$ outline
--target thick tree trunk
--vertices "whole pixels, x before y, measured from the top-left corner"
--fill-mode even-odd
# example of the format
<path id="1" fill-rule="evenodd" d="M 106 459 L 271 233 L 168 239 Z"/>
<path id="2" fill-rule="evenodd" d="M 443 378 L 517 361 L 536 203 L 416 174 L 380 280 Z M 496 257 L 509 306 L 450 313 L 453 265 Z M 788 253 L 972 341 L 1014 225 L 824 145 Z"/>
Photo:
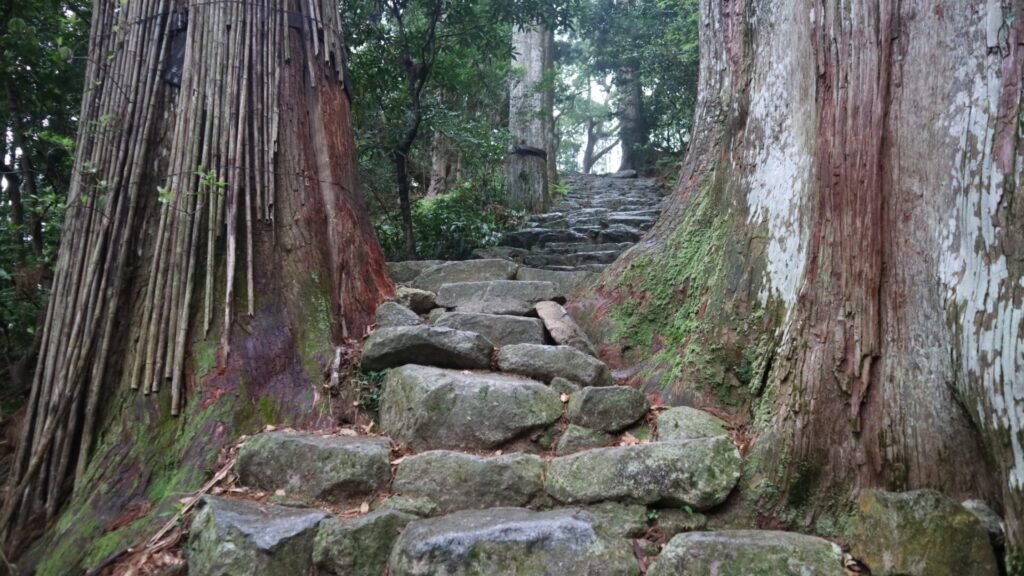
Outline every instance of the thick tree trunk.
<path id="1" fill-rule="evenodd" d="M 354 142 L 342 73 L 343 52 L 335 3 L 261 0 L 222 3 L 193 0 L 170 9 L 166 2 L 100 0 L 95 6 L 77 152 L 64 230 L 27 419 L 4 508 L 7 534 L 22 544 L 36 534 L 24 528 L 42 513 L 52 518 L 75 485 L 64 519 L 43 540 L 45 570 L 69 574 L 100 545 L 130 544 L 159 519 L 154 516 L 126 525 L 116 519 L 127 507 L 152 505 L 167 511 L 181 494 L 196 488 L 216 465 L 218 448 L 240 434 L 254 432 L 268 422 L 328 426 L 335 417 L 323 408 L 325 375 L 344 366 L 344 343 L 365 333 L 377 304 L 393 289 L 357 187 Z"/>
<path id="2" fill-rule="evenodd" d="M 620 139 L 622 146 L 622 155 L 619 170 L 637 170 L 643 168 L 644 162 L 644 149 L 648 140 L 642 106 L 642 88 L 636 71 L 630 68 L 624 68 L 617 73 L 615 82 L 619 93 L 618 100 L 620 105 L 618 110 Z"/>
<path id="3" fill-rule="evenodd" d="M 510 106 L 509 127 L 513 141 L 513 145 L 507 160 L 507 173 L 508 199 L 510 206 L 536 213 L 545 210 L 550 204 L 548 157 L 552 156 L 555 151 L 547 149 L 552 145 L 551 114 L 552 110 L 548 103 L 547 89 L 544 84 L 545 74 L 550 70 L 553 35 L 540 26 L 514 29 L 512 38 L 514 54 L 513 65 L 515 72 L 510 85 Z"/>
<path id="4" fill-rule="evenodd" d="M 573 305 L 596 314 L 591 330 L 605 336 L 604 356 L 620 364 L 646 363 L 649 389 L 669 402 L 714 405 L 728 409 L 752 436 L 744 487 L 751 516 L 765 524 L 786 523 L 815 529 L 842 515 L 861 488 L 881 486 L 893 489 L 936 488 L 956 498 L 980 497 L 1005 515 L 1010 541 L 1024 545 L 1024 231 L 1023 149 L 1020 144 L 1021 80 L 1024 69 L 1024 18 L 1021 1 L 991 1 L 967 10 L 959 2 L 771 2 L 760 0 L 701 0 L 701 81 L 694 134 L 673 199 L 651 234 L 604 274 L 601 291 Z"/>

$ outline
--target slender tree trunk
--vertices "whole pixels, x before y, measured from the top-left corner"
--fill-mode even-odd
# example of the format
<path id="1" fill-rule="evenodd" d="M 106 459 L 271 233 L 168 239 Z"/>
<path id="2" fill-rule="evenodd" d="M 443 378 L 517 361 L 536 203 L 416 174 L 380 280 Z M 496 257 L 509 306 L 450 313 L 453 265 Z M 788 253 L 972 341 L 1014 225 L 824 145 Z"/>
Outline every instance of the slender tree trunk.
<path id="1" fill-rule="evenodd" d="M 604 357 L 623 365 L 642 361 L 664 377 L 647 384 L 671 403 L 718 404 L 748 426 L 752 439 L 746 465 L 744 511 L 766 525 L 789 524 L 807 530 L 844 516 L 859 490 L 935 488 L 955 498 L 981 497 L 1005 516 L 1009 539 L 1018 549 L 1024 542 L 1024 248 L 1023 148 L 1020 144 L 1021 80 L 1024 69 L 1024 17 L 1021 2 L 990 2 L 969 11 L 955 1 L 844 3 L 701 0 L 701 73 L 694 133 L 675 193 L 654 230 L 603 275 L 602 288 L 573 307 L 596 311 L 595 334 L 617 325 L 634 339 L 605 345 Z"/>
<path id="2" fill-rule="evenodd" d="M 354 141 L 342 75 L 344 53 L 336 4 L 327 1 L 247 0 L 240 2 L 190 1 L 178 11 L 158 0 L 95 2 L 80 130 L 61 244 L 26 421 L 0 522 L 10 542 L 24 543 L 38 534 L 28 529 L 42 516 L 52 519 L 75 487 L 67 518 L 45 535 L 42 546 L 54 572 L 71 573 L 116 517 L 132 502 L 172 508 L 175 497 L 198 487 L 215 463 L 222 444 L 271 422 L 310 426 L 334 425 L 321 387 L 347 342 L 365 334 L 377 305 L 393 289 L 357 186 Z M 109 528 L 130 542 L 155 523 L 154 517 L 124 528 Z"/>
<path id="3" fill-rule="evenodd" d="M 513 63 L 515 73 L 510 86 L 510 109 L 509 128 L 514 142 L 507 161 L 507 173 L 508 199 L 510 206 L 525 209 L 530 212 L 543 212 L 550 204 L 548 156 L 554 153 L 546 148 L 551 145 L 551 108 L 546 106 L 547 98 L 543 81 L 551 63 L 549 33 L 539 26 L 514 29 L 512 39 L 514 52 Z"/>
<path id="4" fill-rule="evenodd" d="M 415 234 L 412 217 L 410 194 L 410 180 L 408 160 L 408 151 L 398 151 L 392 157 L 395 168 L 396 182 L 398 191 L 400 215 L 402 220 L 405 255 L 406 258 L 411 260 L 416 258 Z"/>
<path id="5" fill-rule="evenodd" d="M 624 68 L 616 74 L 616 83 L 619 93 L 619 124 L 620 140 L 622 144 L 622 155 L 619 170 L 637 170 L 643 168 L 644 162 L 643 153 L 648 140 L 642 106 L 642 89 L 636 71 L 631 68 Z"/>

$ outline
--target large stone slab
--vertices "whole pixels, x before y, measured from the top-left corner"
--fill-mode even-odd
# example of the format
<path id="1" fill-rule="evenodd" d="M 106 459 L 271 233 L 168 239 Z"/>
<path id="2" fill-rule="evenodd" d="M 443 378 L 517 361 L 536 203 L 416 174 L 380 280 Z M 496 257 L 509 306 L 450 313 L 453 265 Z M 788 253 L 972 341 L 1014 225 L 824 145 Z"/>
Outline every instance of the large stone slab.
<path id="1" fill-rule="evenodd" d="M 443 284 L 500 280 L 510 280 L 514 278 L 519 265 L 507 259 L 482 259 L 474 260 L 446 262 L 434 267 L 425 270 L 410 283 L 413 287 L 434 292 L 438 291 Z"/>
<path id="2" fill-rule="evenodd" d="M 515 276 L 515 280 L 521 280 L 539 282 L 551 282 L 559 294 L 571 294 L 583 287 L 595 279 L 597 275 L 591 272 L 577 271 L 563 271 L 547 270 L 536 268 L 527 268 L 527 266 L 521 266 Z"/>
<path id="3" fill-rule="evenodd" d="M 519 508 L 492 508 L 484 510 L 459 512 L 445 516 L 410 523 L 397 542 L 389 562 L 389 576 L 504 576 L 513 574 L 523 576 L 639 576 L 639 567 L 626 540 L 605 534 L 599 530 L 594 517 L 584 511 L 562 510 L 535 512 Z"/>
<path id="4" fill-rule="evenodd" d="M 562 405 L 557 393 L 540 382 L 497 373 L 468 373 L 423 366 L 407 365 L 389 371 L 385 381 L 380 410 L 381 427 L 397 441 L 417 450 L 436 448 L 463 449 L 492 449 L 557 421 L 562 415 Z"/>
<path id="5" fill-rule="evenodd" d="M 568 420 L 574 424 L 588 428 L 608 432 L 617 432 L 636 422 L 645 415 L 650 406 L 649 402 L 640 390 L 624 386 L 609 386 L 607 387 L 588 387 L 572 395 L 567 408 Z"/>
<path id="6" fill-rule="evenodd" d="M 680 440 L 727 435 L 726 423 L 713 415 L 707 412 L 690 407 L 681 406 L 671 408 L 661 413 L 657 418 L 658 436 L 659 440 Z"/>
<path id="7" fill-rule="evenodd" d="M 320 576 L 380 576 L 386 568 L 391 549 L 403 528 L 417 516 L 393 510 L 378 510 L 362 516 L 342 519 L 331 517 L 322 521 L 313 546 L 313 560 Z M 292 576 L 301 576 L 300 572 Z"/>
<path id="8" fill-rule="evenodd" d="M 502 281 L 454 283 L 442 285 L 437 296 L 437 305 L 461 312 L 518 315 L 529 315 L 537 302 L 558 299 L 562 296 L 551 282 L 519 281 L 504 280 Z"/>
<path id="9" fill-rule="evenodd" d="M 189 574 L 196 576 L 235 576 L 243 574 L 257 574 L 271 576 L 292 576 L 309 573 L 313 565 L 312 552 L 318 525 L 327 516 L 324 512 L 206 496 L 203 505 L 191 525 L 189 538 L 185 548 L 188 561 Z"/>
<path id="10" fill-rule="evenodd" d="M 387 265 L 390 276 L 395 283 L 407 283 L 413 280 L 424 271 L 444 263 L 444 261 L 438 260 L 423 260 L 419 261 L 406 261 L 388 262 Z"/>
<path id="11" fill-rule="evenodd" d="M 740 456 L 735 446 L 725 437 L 656 443 L 593 449 L 555 458 L 550 463 L 546 476 L 546 490 L 553 498 L 566 503 L 592 503 L 604 501 L 617 501 L 647 504 L 689 505 L 696 510 L 705 510 L 724 502 L 738 480 L 740 472 Z"/>
<path id="12" fill-rule="evenodd" d="M 526 343 L 544 344 L 545 340 L 544 325 L 540 319 L 520 316 L 458 312 L 450 312 L 444 314 L 434 322 L 435 326 L 446 327 L 458 330 L 478 333 L 488 339 L 494 346 L 501 347 L 508 345 Z"/>
<path id="13" fill-rule="evenodd" d="M 585 386 L 604 386 L 613 385 L 615 381 L 608 367 L 602 361 L 568 346 L 549 346 L 529 344 L 520 344 L 501 348 L 498 357 L 498 365 L 501 370 L 524 375 L 548 382 L 558 376 Z"/>
<path id="14" fill-rule="evenodd" d="M 365 343 L 362 354 L 361 367 L 363 371 L 377 371 L 405 364 L 426 364 L 444 367 L 476 369 L 489 368 L 493 346 L 487 339 L 477 333 L 455 330 L 450 328 L 421 325 L 381 328 L 375 331 Z"/>
<path id="15" fill-rule="evenodd" d="M 288 493 L 334 502 L 360 498 L 387 488 L 390 478 L 390 440 L 384 437 L 318 436 L 300 432 L 277 431 L 258 434 L 248 439 L 239 449 L 235 469 L 242 485 L 267 491 L 283 490 Z"/>
<path id="16" fill-rule="evenodd" d="M 873 576 L 996 576 L 999 571 L 988 532 L 980 520 L 964 507 L 940 493 L 932 490 L 919 490 L 906 492 L 865 491 L 860 498 L 850 537 L 850 553 L 869 567 Z"/>
<path id="17" fill-rule="evenodd" d="M 648 572 L 648 576 L 844 576 L 840 547 L 821 538 L 780 531 L 728 530 L 713 532 L 690 532 L 677 535 L 664 548 L 661 554 Z"/>
<path id="18" fill-rule="evenodd" d="M 554 341 L 560 345 L 569 346 L 589 355 L 597 357 L 596 349 L 589 339 L 568 313 L 560 304 L 550 301 L 536 303 L 535 310 Z"/>
<path id="19" fill-rule="evenodd" d="M 541 457 L 520 453 L 488 457 L 444 450 L 425 452 L 403 459 L 398 467 L 393 485 L 393 491 L 400 494 L 428 498 L 437 504 L 437 508 L 442 514 L 460 510 L 507 506 L 527 506 L 543 493 L 543 476 L 545 464 Z"/>

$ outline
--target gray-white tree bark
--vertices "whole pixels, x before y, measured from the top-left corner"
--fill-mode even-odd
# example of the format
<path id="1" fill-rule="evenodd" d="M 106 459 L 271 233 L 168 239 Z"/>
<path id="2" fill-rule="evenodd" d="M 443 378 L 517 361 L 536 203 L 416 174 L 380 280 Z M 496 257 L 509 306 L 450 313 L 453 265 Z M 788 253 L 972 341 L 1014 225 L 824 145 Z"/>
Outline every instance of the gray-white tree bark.
<path id="1" fill-rule="evenodd" d="M 818 519 L 841 514 L 861 489 L 880 486 L 892 489 L 935 488 L 955 497 L 980 497 L 1005 515 L 1010 542 L 1024 544 L 1024 214 L 1021 82 L 1024 65 L 1024 19 L 1020 0 L 978 2 L 969 7 L 957 1 L 828 1 L 701 0 L 701 76 L 694 134 L 673 200 L 649 236 L 604 274 L 601 289 L 573 306 L 595 310 L 599 319 L 590 330 L 606 334 L 605 357 L 626 365 L 642 361 L 665 378 L 647 383 L 668 402 L 716 403 L 731 409 L 752 434 L 745 485 L 756 519 L 813 527 Z"/>

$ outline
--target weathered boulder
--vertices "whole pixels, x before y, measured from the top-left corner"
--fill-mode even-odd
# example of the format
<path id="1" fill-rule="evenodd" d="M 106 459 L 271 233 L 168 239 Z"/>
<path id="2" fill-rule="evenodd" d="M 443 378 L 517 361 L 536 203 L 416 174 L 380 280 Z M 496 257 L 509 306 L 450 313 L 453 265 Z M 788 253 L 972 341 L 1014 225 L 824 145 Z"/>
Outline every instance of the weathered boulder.
<path id="1" fill-rule="evenodd" d="M 446 284 L 440 288 L 437 298 L 437 305 L 460 312 L 515 315 L 524 316 L 530 314 L 537 302 L 556 299 L 561 297 L 556 290 L 554 284 L 547 282 L 501 280 L 488 282 L 470 282 Z"/>
<path id="2" fill-rule="evenodd" d="M 974 514 L 941 493 L 931 490 L 917 490 L 908 492 L 865 491 L 860 498 L 850 537 L 850 553 L 868 566 L 874 576 L 996 576 L 999 570 L 987 530 Z"/>
<path id="3" fill-rule="evenodd" d="M 500 347 L 513 344 L 528 343 L 544 344 L 544 327 L 540 319 L 520 316 L 469 313 L 461 312 L 449 312 L 435 320 L 434 325 L 481 334 L 495 346 Z"/>
<path id="4" fill-rule="evenodd" d="M 292 576 L 309 573 L 313 565 L 312 552 L 318 525 L 327 516 L 323 512 L 306 509 L 269 505 L 246 501 L 204 496 L 203 505 L 191 524 L 189 539 L 185 548 L 188 561 L 189 573 L 195 576 L 235 576 L 243 574 L 258 574 L 270 576 Z"/>
<path id="5" fill-rule="evenodd" d="M 420 260 L 416 261 L 406 261 L 388 262 L 387 265 L 390 276 L 395 283 L 407 283 L 413 280 L 424 271 L 444 263 L 444 261 L 438 260 Z"/>
<path id="6" fill-rule="evenodd" d="M 522 281 L 546 281 L 554 284 L 558 293 L 566 295 L 572 294 L 595 279 L 597 275 L 592 272 L 582 271 L 556 271 L 522 266 L 517 272 L 516 279 Z"/>
<path id="7" fill-rule="evenodd" d="M 749 530 L 727 530 L 714 532 L 690 532 L 677 535 L 664 548 L 661 554 L 648 572 L 650 576 L 844 576 L 840 547 L 823 539 L 789 532 Z"/>
<path id="8" fill-rule="evenodd" d="M 664 537 L 669 539 L 680 533 L 701 530 L 707 525 L 707 517 L 703 514 L 682 509 L 676 508 L 667 508 L 656 510 L 656 527 Z"/>
<path id="9" fill-rule="evenodd" d="M 361 367 L 363 371 L 376 371 L 401 365 L 416 363 L 455 368 L 481 369 L 489 367 L 493 346 L 487 339 L 477 333 L 461 331 L 448 328 L 419 325 L 382 328 L 375 331 L 365 343 L 362 354 Z"/>
<path id="10" fill-rule="evenodd" d="M 589 339 L 564 308 L 560 304 L 550 301 L 536 303 L 535 310 L 554 341 L 558 344 L 572 347 L 591 356 L 597 356 L 596 349 Z"/>
<path id="11" fill-rule="evenodd" d="M 615 501 L 649 504 L 689 505 L 696 510 L 706 510 L 723 502 L 738 481 L 740 470 L 740 458 L 737 448 L 725 437 L 683 441 L 663 442 L 594 449 L 554 458 L 550 463 L 546 476 L 546 490 L 555 499 L 570 504 Z"/>
<path id="12" fill-rule="evenodd" d="M 975 499 L 970 499 L 962 502 L 961 505 L 976 516 L 989 533 L 990 540 L 992 543 L 996 553 L 997 559 L 1001 556 L 1005 548 L 1005 532 L 1003 526 L 1003 519 L 983 501 Z"/>
<path id="13" fill-rule="evenodd" d="M 567 413 L 570 422 L 587 428 L 609 432 L 617 432 L 636 422 L 645 415 L 650 406 L 648 401 L 640 390 L 625 386 L 608 386 L 606 387 L 588 387 L 572 395 L 568 404 Z"/>
<path id="14" fill-rule="evenodd" d="M 407 365 L 389 371 L 385 381 L 380 410 L 381 428 L 398 441 L 418 450 L 434 448 L 465 449 L 492 449 L 535 430 L 541 429 L 558 420 L 562 413 L 562 404 L 557 393 L 540 382 L 507 375 L 491 373 L 469 373 L 415 365 Z"/>
<path id="15" fill-rule="evenodd" d="M 422 324 L 422 321 L 418 315 L 410 309 L 396 302 L 389 301 L 383 303 L 377 308 L 375 316 L 377 327 L 412 326 Z"/>
<path id="16" fill-rule="evenodd" d="M 540 457 L 521 453 L 488 457 L 443 450 L 425 452 L 403 459 L 398 467 L 393 485 L 393 491 L 405 495 L 426 497 L 437 503 L 439 513 L 446 513 L 459 510 L 506 506 L 526 506 L 543 493 L 544 462 Z"/>
<path id="17" fill-rule="evenodd" d="M 446 262 L 425 270 L 410 283 L 413 287 L 434 292 L 438 292 L 442 285 L 447 284 L 467 282 L 479 282 L 495 280 L 513 280 L 519 265 L 506 259 L 483 259 L 479 260 L 454 261 Z"/>
<path id="18" fill-rule="evenodd" d="M 378 510 L 362 516 L 341 519 L 332 517 L 322 520 L 313 547 L 313 560 L 321 576 L 380 576 L 385 570 L 392 546 L 405 526 L 418 517 L 393 510 Z"/>
<path id="19" fill-rule="evenodd" d="M 639 574 L 639 568 L 625 539 L 605 535 L 597 529 L 595 519 L 585 512 L 569 510 L 537 512 L 519 508 L 492 508 L 484 510 L 457 512 L 446 516 L 411 522 L 396 543 L 389 561 L 389 576 L 503 576 L 511 574 L 526 576 L 630 576 Z"/>
<path id="20" fill-rule="evenodd" d="M 386 498 L 374 501 L 371 505 L 371 510 L 393 510 L 421 517 L 434 516 L 439 513 L 437 502 L 425 497 L 415 496 L 393 495 Z"/>
<path id="21" fill-rule="evenodd" d="M 720 419 L 707 412 L 686 406 L 680 406 L 672 408 L 661 413 L 657 420 L 658 438 L 663 441 L 672 440 L 682 440 L 727 435 L 726 423 Z"/>
<path id="22" fill-rule="evenodd" d="M 598 430 L 593 430 L 579 426 L 575 424 L 570 424 L 559 438 L 555 454 L 561 456 L 588 449 L 607 446 L 612 443 L 614 438 L 608 433 Z"/>
<path id="23" fill-rule="evenodd" d="M 609 386 L 616 382 L 607 366 L 598 359 L 567 346 L 550 346 L 530 344 L 520 344 L 501 348 L 498 358 L 498 365 L 501 370 L 524 375 L 546 381 L 550 381 L 555 377 L 562 377 L 585 386 Z"/>
<path id="24" fill-rule="evenodd" d="M 394 297 L 395 301 L 418 314 L 422 314 L 427 313 L 436 307 L 436 293 L 403 286 L 400 286 L 396 291 Z"/>
<path id="25" fill-rule="evenodd" d="M 390 478 L 390 440 L 383 437 L 316 436 L 312 434 L 284 431 L 277 431 L 258 434 L 250 438 L 239 448 L 235 469 L 242 485 L 268 491 L 283 490 L 287 493 L 301 495 L 332 502 L 359 498 L 387 488 Z"/>

